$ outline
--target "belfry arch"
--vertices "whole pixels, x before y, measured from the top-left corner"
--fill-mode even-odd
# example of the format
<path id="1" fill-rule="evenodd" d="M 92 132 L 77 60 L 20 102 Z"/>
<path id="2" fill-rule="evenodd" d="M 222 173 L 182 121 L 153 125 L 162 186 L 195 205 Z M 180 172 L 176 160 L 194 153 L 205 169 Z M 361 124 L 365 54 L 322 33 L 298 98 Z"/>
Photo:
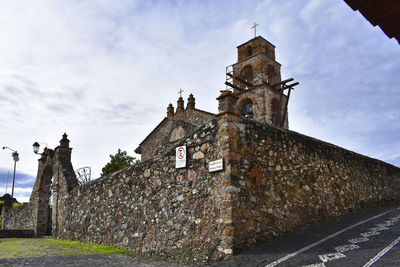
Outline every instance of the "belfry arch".
<path id="1" fill-rule="evenodd" d="M 60 146 L 56 147 L 54 150 L 46 148 L 42 154 L 39 160 L 37 177 L 32 192 L 29 203 L 32 207 L 32 213 L 33 227 L 36 235 L 39 236 L 48 234 L 49 222 L 49 211 L 50 191 L 53 190 L 53 201 L 52 216 L 51 220 L 52 228 L 51 234 L 56 237 L 58 236 L 60 230 L 64 224 L 65 216 L 64 212 L 66 203 L 64 203 L 63 198 L 71 189 L 79 185 L 79 184 L 72 166 L 71 159 L 71 154 L 72 148 L 69 147 L 69 141 L 65 133 L 60 141 Z"/>
<path id="2" fill-rule="evenodd" d="M 240 73 L 240 76 L 248 82 L 252 83 L 254 78 L 253 69 L 254 68 L 250 65 L 246 65 L 245 68 L 244 66 Z"/>

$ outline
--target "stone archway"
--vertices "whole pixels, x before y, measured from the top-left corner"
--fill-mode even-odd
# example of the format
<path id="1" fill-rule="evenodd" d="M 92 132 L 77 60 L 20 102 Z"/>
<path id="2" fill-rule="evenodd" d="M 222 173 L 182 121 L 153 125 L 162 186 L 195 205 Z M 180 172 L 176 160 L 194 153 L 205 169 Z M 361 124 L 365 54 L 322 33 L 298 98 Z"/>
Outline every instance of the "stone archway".
<path id="1" fill-rule="evenodd" d="M 40 180 L 40 184 L 39 189 L 36 194 L 38 200 L 37 205 L 37 214 L 34 214 L 36 218 L 36 223 L 37 231 L 38 235 L 43 235 L 48 234 L 49 226 L 49 215 L 50 193 L 50 187 L 53 174 L 52 166 L 50 165 L 45 166 Z"/>
<path id="2" fill-rule="evenodd" d="M 29 202 L 32 206 L 32 224 L 36 235 L 39 236 L 48 234 L 49 218 L 49 209 L 50 191 L 53 190 L 53 203 L 51 225 L 52 223 L 52 235 L 57 237 L 64 223 L 66 213 L 64 215 L 65 205 L 69 204 L 63 201 L 64 197 L 73 188 L 80 185 L 76 177 L 70 160 L 72 148 L 69 148 L 69 141 L 65 133 L 60 141 L 60 145 L 53 150 L 49 149 L 45 149 L 39 160 L 38 171 L 34 187 Z"/>

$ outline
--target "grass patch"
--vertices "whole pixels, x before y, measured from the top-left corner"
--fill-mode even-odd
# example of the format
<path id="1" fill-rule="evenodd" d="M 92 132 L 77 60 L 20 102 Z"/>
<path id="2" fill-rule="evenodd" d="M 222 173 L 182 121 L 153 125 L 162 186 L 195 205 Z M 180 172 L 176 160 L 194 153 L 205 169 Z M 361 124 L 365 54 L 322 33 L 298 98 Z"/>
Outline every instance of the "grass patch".
<path id="1" fill-rule="evenodd" d="M 22 202 L 24 203 L 13 203 L 13 208 L 16 208 L 29 203 L 25 202 Z"/>
<path id="2" fill-rule="evenodd" d="M 106 245 L 101 245 L 84 243 L 77 241 L 62 240 L 47 238 L 0 238 L 0 259 L 11 258 L 32 257 L 55 256 L 84 255 L 90 255 L 104 253 L 125 253 L 136 254 L 134 252 Z"/>
<path id="3" fill-rule="evenodd" d="M 78 241 L 65 240 L 57 239 L 53 239 L 49 238 L 48 240 L 56 243 L 70 245 L 79 247 L 86 250 L 92 250 L 101 253 L 121 253 L 136 254 L 135 252 L 127 250 L 122 248 L 118 248 L 108 245 L 85 243 Z"/>

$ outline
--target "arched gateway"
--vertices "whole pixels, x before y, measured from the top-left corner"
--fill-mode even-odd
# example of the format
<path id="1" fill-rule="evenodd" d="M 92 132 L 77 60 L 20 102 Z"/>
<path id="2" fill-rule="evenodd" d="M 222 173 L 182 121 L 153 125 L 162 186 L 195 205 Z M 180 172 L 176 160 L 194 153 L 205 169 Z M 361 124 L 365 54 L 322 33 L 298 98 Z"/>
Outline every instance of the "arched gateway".
<path id="1" fill-rule="evenodd" d="M 51 223 L 52 227 L 51 232 L 53 236 L 58 236 L 59 232 L 63 225 L 65 216 L 64 212 L 64 208 L 67 203 L 64 203 L 63 197 L 73 188 L 80 185 L 75 175 L 71 162 L 71 154 L 72 148 L 69 147 L 69 141 L 65 133 L 60 141 L 60 146 L 56 147 L 54 150 L 46 148 L 39 159 L 38 170 L 37 176 L 30 199 L 29 203 L 32 210 L 32 225 L 37 236 L 48 234 L 49 230 L 49 211 L 50 189 L 53 192 L 52 213 Z"/>

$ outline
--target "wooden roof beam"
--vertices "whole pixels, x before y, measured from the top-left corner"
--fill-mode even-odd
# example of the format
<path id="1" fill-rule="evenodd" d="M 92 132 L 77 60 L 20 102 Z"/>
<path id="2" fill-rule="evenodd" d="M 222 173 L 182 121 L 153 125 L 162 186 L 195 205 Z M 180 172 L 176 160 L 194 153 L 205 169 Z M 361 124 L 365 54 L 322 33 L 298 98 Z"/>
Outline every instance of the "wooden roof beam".
<path id="1" fill-rule="evenodd" d="M 288 82 L 290 82 L 294 80 L 293 78 L 288 78 L 290 79 L 287 79 L 273 85 L 270 86 L 275 87 L 276 87 L 276 86 L 284 84 Z"/>
<path id="2" fill-rule="evenodd" d="M 242 88 L 232 84 L 228 82 L 225 82 L 225 84 L 237 90 L 242 92 L 246 90 Z"/>
<path id="3" fill-rule="evenodd" d="M 299 85 L 299 82 L 295 82 L 295 83 L 287 85 L 286 85 L 281 89 L 284 90 L 290 88 L 294 90 L 292 87 Z"/>
<path id="4" fill-rule="evenodd" d="M 247 81 L 241 77 L 239 76 L 233 76 L 232 74 L 228 73 L 226 73 L 228 76 L 240 82 L 241 82 L 250 87 L 254 87 L 254 83 L 253 85 L 252 83 Z"/>

